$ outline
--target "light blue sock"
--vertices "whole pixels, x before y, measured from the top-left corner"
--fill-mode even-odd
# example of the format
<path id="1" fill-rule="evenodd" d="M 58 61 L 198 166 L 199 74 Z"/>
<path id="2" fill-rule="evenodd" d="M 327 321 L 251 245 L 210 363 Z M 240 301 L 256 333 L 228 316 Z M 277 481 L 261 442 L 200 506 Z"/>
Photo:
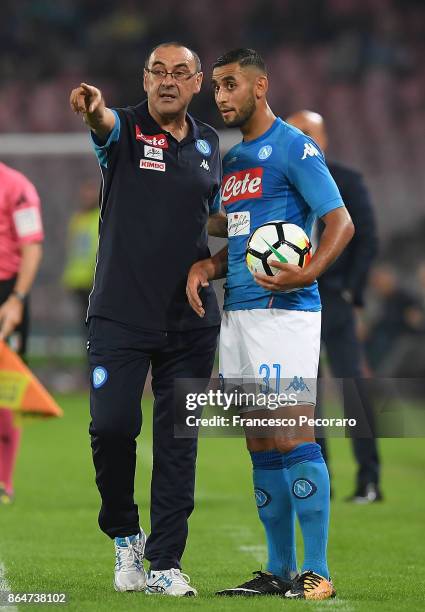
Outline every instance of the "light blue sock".
<path id="1" fill-rule="evenodd" d="M 284 464 L 284 471 L 288 473 L 293 502 L 300 525 L 304 542 L 304 560 L 302 571 L 311 570 L 328 579 L 329 575 L 326 552 L 327 548 L 330 502 L 330 490 L 328 470 L 322 456 L 320 446 L 315 443 L 306 443 L 298 446 L 290 452 L 283 454 Z"/>
<path id="2" fill-rule="evenodd" d="M 282 456 L 277 450 L 250 452 L 253 465 L 253 476 L 255 496 L 259 517 L 265 529 L 268 553 L 267 571 L 279 577 L 286 579 L 292 578 L 297 573 L 296 560 L 295 533 L 295 513 L 291 498 L 291 492 L 284 474 Z"/>
<path id="3" fill-rule="evenodd" d="M 135 534 L 135 535 L 120 537 L 115 537 L 114 540 L 117 545 L 121 547 L 127 547 L 128 545 L 128 541 L 132 544 L 139 538 L 139 534 Z"/>

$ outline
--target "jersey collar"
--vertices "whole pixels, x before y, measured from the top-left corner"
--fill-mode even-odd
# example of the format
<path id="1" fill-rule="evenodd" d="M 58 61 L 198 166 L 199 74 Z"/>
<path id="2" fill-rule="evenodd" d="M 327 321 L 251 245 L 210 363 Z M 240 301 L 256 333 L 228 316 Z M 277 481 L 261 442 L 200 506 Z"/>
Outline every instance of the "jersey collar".
<path id="1" fill-rule="evenodd" d="M 282 123 L 282 120 L 278 117 L 277 116 L 270 128 L 265 132 L 254 140 L 250 140 L 246 142 L 243 139 L 241 142 L 242 146 L 246 147 L 259 142 L 265 139 L 270 136 L 273 131 Z"/>
<path id="2" fill-rule="evenodd" d="M 142 131 L 150 135 L 161 133 L 166 133 L 168 137 L 174 138 L 171 134 L 163 129 L 150 114 L 148 108 L 148 101 L 146 99 L 135 107 L 136 113 L 143 126 Z M 189 134 L 179 143 L 181 144 L 185 142 L 196 140 L 200 138 L 200 131 L 195 119 L 188 113 L 186 115 L 189 125 Z"/>

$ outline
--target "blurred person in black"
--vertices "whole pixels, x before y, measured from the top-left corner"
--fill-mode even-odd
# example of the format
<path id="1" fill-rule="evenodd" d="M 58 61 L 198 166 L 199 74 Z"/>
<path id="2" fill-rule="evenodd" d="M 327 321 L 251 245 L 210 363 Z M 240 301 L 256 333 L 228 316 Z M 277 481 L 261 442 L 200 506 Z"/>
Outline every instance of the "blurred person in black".
<path id="1" fill-rule="evenodd" d="M 419 263 L 417 270 L 417 279 L 419 284 L 419 288 L 420 298 L 422 302 L 422 304 L 425 308 L 425 260 Z"/>
<path id="2" fill-rule="evenodd" d="M 334 377 L 342 380 L 344 400 L 344 411 L 347 417 L 356 418 L 359 425 L 358 435 L 369 437 L 352 437 L 353 449 L 358 467 L 355 493 L 346 500 L 358 503 L 366 503 L 381 500 L 382 496 L 379 488 L 380 462 L 374 430 L 374 420 L 372 407 L 360 379 L 366 374 L 362 349 L 357 330 L 357 310 L 364 306 L 364 293 L 372 261 L 377 253 L 377 238 L 375 218 L 367 189 L 360 173 L 339 163 L 327 161 L 327 164 L 356 227 L 354 238 L 339 257 L 318 280 L 322 306 L 322 340 L 325 345 L 331 371 Z M 294 113 L 286 121 L 297 127 L 315 140 L 325 153 L 327 148 L 328 140 L 323 118 L 319 114 L 305 110 Z M 322 453 L 328 463 L 326 439 L 318 435 L 317 442 L 322 446 Z M 323 225 L 319 219 L 318 233 L 323 232 Z M 316 412 L 319 417 L 320 405 L 318 400 Z"/>
<path id="3" fill-rule="evenodd" d="M 373 294 L 378 301 L 377 315 L 367 331 L 365 346 L 368 362 L 377 374 L 384 377 L 409 378 L 423 375 L 424 370 L 422 349 L 425 330 L 425 314 L 424 307 L 419 296 L 401 286 L 397 272 L 390 264 L 381 263 L 372 270 L 370 286 Z M 419 292 L 421 288 L 421 278 L 424 273 L 423 263 L 418 269 Z"/>

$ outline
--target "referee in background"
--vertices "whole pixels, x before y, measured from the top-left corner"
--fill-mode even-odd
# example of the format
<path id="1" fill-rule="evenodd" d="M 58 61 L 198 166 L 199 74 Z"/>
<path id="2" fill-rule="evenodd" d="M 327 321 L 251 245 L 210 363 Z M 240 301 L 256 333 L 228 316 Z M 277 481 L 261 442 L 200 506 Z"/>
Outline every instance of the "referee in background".
<path id="1" fill-rule="evenodd" d="M 188 271 L 194 262 L 209 256 L 208 235 L 227 236 L 226 217 L 219 212 L 221 169 L 218 135 L 211 127 L 191 117 L 186 111 L 192 97 L 200 91 L 202 80 L 201 64 L 197 53 L 175 42 L 158 45 L 152 51 L 145 62 L 143 83 L 148 99 L 136 106 L 112 110 L 106 107 L 102 94 L 96 87 L 82 84 L 72 91 L 70 101 L 74 111 L 81 114 L 89 127 L 102 175 L 99 248 L 93 289 L 89 301 L 88 315 L 89 335 L 88 348 L 91 373 L 91 420 L 90 430 L 97 485 L 102 499 L 99 521 L 100 528 L 115 541 L 116 558 L 114 584 L 117 591 L 142 591 L 179 596 L 193 596 L 197 593 L 181 570 L 180 561 L 186 542 L 189 517 L 193 509 L 197 440 L 174 437 L 174 379 L 179 378 L 210 378 L 220 323 L 220 314 L 213 288 L 205 285 L 201 291 L 206 313 L 201 320 L 188 305 L 185 290 Z M 153 409 L 153 466 L 151 488 L 151 532 L 145 546 L 145 534 L 139 526 L 138 508 L 133 498 L 136 461 L 136 440 L 142 424 L 140 401 L 150 365 L 152 369 Z M 150 562 L 150 571 L 147 577 L 143 567 L 144 553 Z"/>
<path id="2" fill-rule="evenodd" d="M 42 224 L 40 198 L 33 184 L 22 173 L 0 162 L 0 341 L 9 340 L 12 347 L 21 357 L 25 357 L 29 327 L 29 300 L 28 295 L 31 289 L 41 262 L 44 233 Z M 15 412 L 0 407 L 0 505 L 12 503 L 14 495 L 13 475 L 21 437 L 21 427 L 16 424 Z"/>
<path id="3" fill-rule="evenodd" d="M 344 411 L 346 416 L 356 418 L 359 424 L 358 437 L 352 437 L 353 450 L 358 467 L 355 492 L 346 500 L 358 503 L 369 503 L 382 499 L 379 483 L 380 477 L 380 463 L 375 433 L 373 409 L 361 380 L 364 375 L 364 365 L 363 350 L 356 331 L 356 310 L 364 307 L 364 292 L 372 262 L 376 255 L 378 242 L 375 218 L 368 191 L 359 173 L 339 163 L 327 161 L 328 167 L 341 193 L 344 202 L 355 224 L 356 232 L 348 247 L 318 280 L 322 307 L 322 339 L 326 347 L 330 368 L 334 377 L 343 381 Z M 320 114 L 305 110 L 297 112 L 287 118 L 287 122 L 313 138 L 325 153 L 328 142 L 324 121 Z M 326 439 L 318 437 L 317 441 L 321 444 L 324 457 L 327 463 Z M 319 235 L 323 230 L 323 223 L 318 222 Z M 319 402 L 316 411 L 319 416 Z"/>

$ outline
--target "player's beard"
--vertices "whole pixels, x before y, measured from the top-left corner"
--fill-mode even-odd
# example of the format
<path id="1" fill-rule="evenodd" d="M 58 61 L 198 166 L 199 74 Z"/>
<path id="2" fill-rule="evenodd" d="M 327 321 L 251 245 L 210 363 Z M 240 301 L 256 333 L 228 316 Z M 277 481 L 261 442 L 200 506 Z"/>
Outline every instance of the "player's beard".
<path id="1" fill-rule="evenodd" d="M 250 120 L 256 109 L 255 96 L 251 95 L 240 109 L 232 120 L 225 121 L 226 127 L 241 127 Z"/>

